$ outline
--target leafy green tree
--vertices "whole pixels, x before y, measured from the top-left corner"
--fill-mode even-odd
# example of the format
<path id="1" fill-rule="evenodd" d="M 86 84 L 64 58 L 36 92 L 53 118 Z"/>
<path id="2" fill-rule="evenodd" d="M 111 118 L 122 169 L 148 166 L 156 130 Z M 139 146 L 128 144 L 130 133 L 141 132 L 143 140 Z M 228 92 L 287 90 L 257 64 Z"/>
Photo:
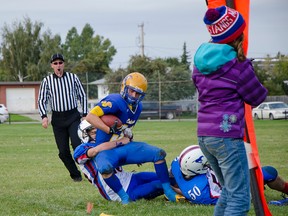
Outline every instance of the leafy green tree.
<path id="1" fill-rule="evenodd" d="M 108 88 L 110 93 L 119 93 L 121 88 L 121 85 L 122 81 L 124 78 L 128 73 L 126 69 L 120 68 L 115 71 L 116 72 L 111 72 L 105 75 L 106 85 L 107 83 Z"/>
<path id="2" fill-rule="evenodd" d="M 288 95 L 288 80 L 284 80 L 282 86 L 283 90 L 285 93 L 285 95 Z"/>
<path id="3" fill-rule="evenodd" d="M 0 61 L 0 81 L 9 81 L 9 77 L 7 73 L 6 74 L 3 66 L 3 62 L 1 61 Z"/>
<path id="4" fill-rule="evenodd" d="M 50 73 L 54 73 L 53 72 L 51 68 L 50 63 L 51 56 L 55 53 L 62 53 L 61 43 L 61 39 L 60 35 L 52 35 L 51 31 L 49 30 L 48 30 L 43 33 L 41 38 L 42 42 L 40 47 L 41 53 L 38 60 L 37 65 L 36 64 L 32 64 L 31 68 L 28 69 L 28 73 L 33 79 L 34 80 L 41 80 L 45 77 Z"/>
<path id="5" fill-rule="evenodd" d="M 43 25 L 41 22 L 37 22 L 33 23 L 29 17 L 25 17 L 23 21 L 18 22 L 14 21 L 10 27 L 6 22 L 2 30 L 2 36 L 1 53 L 3 57 L 1 61 L 1 74 L 2 72 L 1 80 L 12 81 L 39 81 L 51 71 L 49 61 L 51 56 L 51 52 L 60 50 L 61 40 L 60 35 L 52 36 L 51 30 L 45 31 L 42 35 L 41 32 Z"/>
<path id="6" fill-rule="evenodd" d="M 153 84 L 150 95 L 147 98 L 147 100 L 152 100 L 171 101 L 183 99 L 191 99 L 195 92 L 195 88 L 191 80 L 191 71 L 187 69 L 186 65 L 182 64 L 171 64 L 171 58 L 167 60 L 163 60 L 157 59 L 152 63 L 155 64 L 156 62 L 157 67 L 154 67 L 154 71 L 153 76 L 150 78 Z M 159 93 L 160 90 L 160 95 Z"/>
<path id="7" fill-rule="evenodd" d="M 72 62 L 77 62 L 83 53 L 80 53 L 81 47 L 81 40 L 76 28 L 77 27 L 72 27 L 68 32 L 66 36 L 66 38 L 64 44 L 62 45 L 63 49 L 63 53 L 65 58 Z"/>
<path id="8" fill-rule="evenodd" d="M 25 17 L 23 22 L 13 22 L 11 29 L 5 22 L 5 24 L 2 30 L 2 37 L 3 41 L 1 45 L 1 51 L 3 58 L 3 66 L 6 72 L 10 74 L 9 79 L 22 82 L 32 75 L 28 73 L 28 69 L 33 70 L 33 65 L 37 65 L 38 61 L 41 51 L 40 47 L 42 42 L 40 32 L 43 24 L 39 22 L 32 23 L 30 18 Z"/>
<path id="9" fill-rule="evenodd" d="M 91 98 L 97 97 L 97 87 L 92 85 L 88 87 L 88 83 L 101 78 L 106 74 L 111 72 L 109 66 L 113 59 L 113 57 L 116 53 L 116 49 L 112 45 L 110 40 L 98 35 L 94 36 L 94 29 L 87 23 L 79 36 L 76 28 L 72 27 L 68 32 L 64 43 L 62 45 L 60 35 L 53 36 L 49 29 L 42 34 L 41 33 L 43 25 L 41 22 L 32 23 L 31 18 L 24 18 L 24 21 L 18 22 L 14 22 L 10 28 L 6 23 L 2 31 L 2 41 L 0 52 L 3 57 L 0 61 L 0 81 L 41 81 L 44 77 L 53 72 L 50 66 L 50 59 L 52 54 L 56 53 L 60 53 L 64 54 L 65 60 L 65 70 L 70 71 L 78 75 L 83 84 L 87 86 L 87 95 Z"/>
<path id="10" fill-rule="evenodd" d="M 68 31 L 65 42 L 63 45 L 64 54 L 67 61 L 66 65 L 66 69 L 72 72 L 77 74 L 82 82 L 87 85 L 87 83 L 103 78 L 106 73 L 112 72 L 109 66 L 113 59 L 113 57 L 116 53 L 116 50 L 109 39 L 106 39 L 102 36 L 98 35 L 94 36 L 94 31 L 90 25 L 86 24 L 82 30 L 81 34 L 79 35 L 76 28 L 74 26 Z M 97 87 L 90 84 L 88 96 L 91 98 L 97 97 Z"/>
<path id="11" fill-rule="evenodd" d="M 131 56 L 131 57 L 128 64 L 127 69 L 127 74 L 133 72 L 139 72 L 145 75 L 148 80 L 151 75 L 152 75 L 154 70 L 153 69 L 151 64 L 152 60 L 152 59 L 146 56 L 134 55 L 135 56 Z"/>
<path id="12" fill-rule="evenodd" d="M 120 85 L 122 80 L 128 73 L 135 72 L 139 72 L 143 74 L 147 78 L 148 82 L 148 89 L 145 98 L 146 101 L 150 100 L 159 101 L 170 101 L 175 100 L 192 98 L 194 94 L 195 90 L 194 86 L 191 80 L 191 72 L 185 68 L 187 67 L 181 63 L 176 59 L 171 58 L 167 59 L 163 59 L 159 58 L 153 60 L 145 56 L 144 57 L 137 55 L 131 57 L 127 69 L 119 69 L 113 73 L 109 73 L 105 78 L 109 84 L 109 92 L 119 92 Z"/>
<path id="13" fill-rule="evenodd" d="M 186 66 L 186 69 L 189 70 L 190 70 L 190 66 L 191 62 L 189 62 L 190 56 L 189 57 L 189 52 L 187 51 L 186 42 L 185 42 L 183 46 L 183 54 L 181 56 L 181 63 Z"/>
<path id="14" fill-rule="evenodd" d="M 109 65 L 112 61 L 113 57 L 116 53 L 116 49 L 112 45 L 110 40 L 98 35 L 94 36 L 94 31 L 90 25 L 86 24 L 83 29 L 80 35 L 78 33 L 75 27 L 71 28 L 67 34 L 65 42 L 63 46 L 65 58 L 69 60 L 69 65 L 66 64 L 67 69 L 78 74 L 80 77 L 87 76 L 85 75 L 88 71 L 89 75 L 89 81 L 93 81 L 101 78 L 110 71 Z"/>
<path id="15" fill-rule="evenodd" d="M 86 24 L 83 28 L 81 34 L 79 35 L 77 30 L 76 27 L 72 27 L 68 32 L 66 36 L 65 42 L 63 45 L 64 53 L 63 53 L 67 59 L 72 62 L 78 62 L 87 58 L 88 57 L 88 53 L 92 50 L 92 43 L 94 32 L 93 28 L 88 24 Z"/>
<path id="16" fill-rule="evenodd" d="M 266 70 L 262 69 L 260 63 L 258 62 L 253 62 L 253 65 L 255 73 L 257 77 L 262 84 L 264 84 L 264 82 L 265 82 L 267 78 L 266 74 Z"/>
<path id="17" fill-rule="evenodd" d="M 283 56 L 280 58 L 276 60 L 278 61 L 275 62 L 273 67 L 271 71 L 271 73 L 269 78 L 271 78 L 265 82 L 266 85 L 269 91 L 269 95 L 283 95 L 288 93 L 284 91 L 286 90 L 284 81 L 287 80 L 288 80 L 288 57 Z"/>
<path id="18" fill-rule="evenodd" d="M 283 56 L 283 54 L 279 60 L 278 64 L 275 65 L 275 70 L 278 70 L 278 76 L 279 74 L 278 80 L 282 85 L 282 87 L 284 94 L 288 95 L 288 85 L 287 81 L 286 83 L 284 82 L 288 80 L 288 56 Z"/>
<path id="19" fill-rule="evenodd" d="M 288 57 L 279 53 L 278 53 L 276 57 L 273 58 L 268 55 L 267 56 L 264 60 L 264 61 L 253 62 L 255 72 L 258 78 L 268 90 L 270 96 L 287 94 L 287 88 L 284 82 L 286 80 L 288 80 Z"/>

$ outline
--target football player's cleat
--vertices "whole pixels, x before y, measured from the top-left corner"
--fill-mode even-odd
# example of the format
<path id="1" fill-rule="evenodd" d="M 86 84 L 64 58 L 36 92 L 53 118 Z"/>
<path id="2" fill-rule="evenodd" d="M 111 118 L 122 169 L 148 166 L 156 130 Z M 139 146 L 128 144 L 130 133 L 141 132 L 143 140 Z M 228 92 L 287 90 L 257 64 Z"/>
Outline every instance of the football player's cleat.
<path id="1" fill-rule="evenodd" d="M 267 204 L 280 206 L 288 205 L 288 198 L 285 198 L 285 199 L 273 201 L 271 201 Z"/>
<path id="2" fill-rule="evenodd" d="M 186 201 L 186 198 L 184 196 L 177 194 L 175 196 L 175 201 L 172 201 L 173 202 L 182 202 Z M 164 197 L 166 201 L 170 201 L 172 200 L 169 200 L 167 196 L 164 194 Z"/>

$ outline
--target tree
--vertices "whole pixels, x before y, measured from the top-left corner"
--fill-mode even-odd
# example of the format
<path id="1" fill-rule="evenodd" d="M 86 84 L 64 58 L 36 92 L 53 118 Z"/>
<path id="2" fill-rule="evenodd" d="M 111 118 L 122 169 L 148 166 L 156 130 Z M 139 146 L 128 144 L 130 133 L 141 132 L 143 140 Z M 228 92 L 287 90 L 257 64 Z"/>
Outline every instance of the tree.
<path id="1" fill-rule="evenodd" d="M 75 27 L 71 28 L 67 34 L 65 42 L 63 46 L 64 54 L 69 61 L 69 65 L 66 65 L 69 70 L 78 74 L 81 80 L 89 71 L 89 81 L 93 81 L 101 78 L 110 71 L 109 65 L 112 61 L 113 57 L 116 53 L 116 49 L 112 45 L 110 40 L 103 37 L 99 35 L 94 36 L 94 31 L 90 25 L 86 24 L 82 30 L 81 34 L 79 35 Z"/>
<path id="2" fill-rule="evenodd" d="M 148 88 L 145 100 L 159 101 L 161 98 L 161 101 L 169 101 L 192 98 L 195 92 L 195 88 L 191 80 L 191 74 L 190 70 L 186 70 L 186 66 L 181 63 L 176 59 L 171 58 L 167 59 L 163 59 L 159 58 L 153 60 L 145 56 L 144 57 L 137 55 L 131 57 L 128 67 L 125 69 L 119 69 L 113 73 L 109 73 L 105 78 L 109 84 L 109 92 L 119 92 L 122 79 L 128 74 L 132 72 L 140 72 L 147 78 L 148 82 Z"/>
<path id="3" fill-rule="evenodd" d="M 274 64 L 274 65 L 271 71 L 272 71 L 271 76 L 270 74 L 270 79 L 265 82 L 265 84 L 267 87 L 269 91 L 269 95 L 282 95 L 287 94 L 286 87 L 284 83 L 285 80 L 288 80 L 288 57 L 283 56 L 279 55 L 278 57 L 280 56 Z"/>
<path id="4" fill-rule="evenodd" d="M 282 95 L 287 94 L 287 88 L 284 83 L 285 80 L 288 80 L 288 57 L 279 53 L 278 53 L 276 57 L 270 57 L 268 54 L 267 56 L 264 60 L 260 61 L 253 61 L 255 72 L 258 78 L 268 90 L 269 94 L 269 96 L 278 95 Z"/>
<path id="5" fill-rule="evenodd" d="M 3 61 L 2 59 L 4 69 L 10 74 L 10 79 L 14 80 L 18 80 L 22 82 L 31 75 L 28 73 L 28 69 L 31 69 L 33 64 L 37 65 L 41 50 L 40 49 L 42 42 L 40 38 L 40 32 L 43 24 L 39 22 L 32 23 L 30 19 L 26 17 L 23 22 L 14 22 L 11 30 L 6 22 L 2 30 L 3 31 L 2 35 L 3 41 L 1 45 L 1 52 L 3 57 Z"/>
<path id="6" fill-rule="evenodd" d="M 79 35 L 76 28 L 72 27 L 68 32 L 65 41 L 63 45 L 64 55 L 68 61 L 67 61 L 66 65 L 66 69 L 78 75 L 80 79 L 84 84 L 103 78 L 106 73 L 112 72 L 108 65 L 113 61 L 113 57 L 116 53 L 116 50 L 109 39 L 106 39 L 102 36 L 98 35 L 94 36 L 94 31 L 90 25 L 86 24 L 82 30 L 81 34 Z M 89 97 L 93 98 L 97 97 L 97 87 L 90 85 L 89 88 L 89 93 L 87 93 Z"/>
<path id="7" fill-rule="evenodd" d="M 77 27 L 72 27 L 67 33 L 65 41 L 63 45 L 63 53 L 66 59 L 69 59 L 69 61 L 76 62 L 77 62 L 83 53 L 80 52 L 81 48 L 81 40 L 76 28 Z"/>
<path id="8" fill-rule="evenodd" d="M 186 41 L 183 46 L 183 54 L 181 56 L 181 63 L 186 66 L 186 69 L 189 70 L 190 70 L 190 66 L 191 62 L 189 62 L 190 56 L 189 58 L 189 53 L 187 52 L 186 43 Z"/>
<path id="9" fill-rule="evenodd" d="M 185 99 L 192 99 L 195 92 L 195 88 L 191 80 L 191 71 L 187 69 L 186 65 L 183 64 L 178 61 L 178 64 L 175 59 L 170 58 L 168 59 L 157 59 L 152 62 L 154 70 L 153 76 L 149 78 L 155 85 L 151 86 L 153 90 L 150 93 L 150 95 L 147 100 L 159 100 L 161 96 L 161 101 L 171 101 Z M 158 94 L 161 89 L 161 95 Z M 172 61 L 175 64 L 171 64 Z"/>
<path id="10" fill-rule="evenodd" d="M 2 36 L 1 53 L 3 57 L 1 61 L 1 80 L 12 81 L 38 81 L 48 74 L 50 67 L 49 62 L 52 52 L 60 51 L 61 39 L 59 35 L 53 36 L 49 29 L 41 35 L 41 32 L 43 25 L 40 21 L 34 23 L 26 16 L 22 22 L 13 22 L 11 27 L 5 24 L 2 30 Z"/>
<path id="11" fill-rule="evenodd" d="M 55 53 L 62 53 L 65 57 L 65 70 L 73 72 L 78 75 L 82 82 L 89 82 L 103 77 L 106 73 L 110 72 L 109 64 L 113 61 L 113 57 L 116 53 L 116 49 L 112 45 L 110 40 L 98 35 L 94 36 L 94 31 L 89 24 L 85 25 L 80 35 L 78 33 L 76 28 L 72 27 L 67 34 L 66 39 L 64 44 L 61 43 L 61 37 L 58 35 L 53 36 L 49 29 L 42 34 L 41 33 L 43 25 L 41 22 L 32 23 L 29 17 L 25 17 L 23 22 L 14 22 L 11 27 L 6 24 L 5 25 L 2 32 L 2 42 L 0 50 L 3 57 L 0 61 L 0 79 L 8 81 L 37 81 L 41 80 L 51 72 L 50 61 L 51 55 Z"/>
<path id="12" fill-rule="evenodd" d="M 126 69 L 118 68 L 115 72 L 111 72 L 105 75 L 106 85 L 107 83 L 108 88 L 110 93 L 119 93 L 120 91 L 122 81 L 124 78 L 128 73 Z"/>
<path id="13" fill-rule="evenodd" d="M 264 82 L 265 82 L 267 78 L 266 74 L 266 70 L 262 69 L 261 65 L 260 64 L 262 63 L 257 62 L 253 62 L 254 70 L 257 77 L 262 84 L 264 84 Z"/>
<path id="14" fill-rule="evenodd" d="M 29 71 L 28 72 L 32 74 L 33 74 L 34 79 L 32 80 L 41 80 L 49 74 L 49 73 L 53 72 L 50 66 L 50 62 L 51 56 L 55 53 L 62 53 L 61 43 L 61 39 L 60 35 L 52 35 L 51 31 L 47 29 L 43 34 L 41 38 L 42 42 L 41 47 L 41 53 L 38 60 L 37 65 L 35 65 L 35 69 L 34 73 Z M 36 73 L 36 68 L 38 69 Z"/>

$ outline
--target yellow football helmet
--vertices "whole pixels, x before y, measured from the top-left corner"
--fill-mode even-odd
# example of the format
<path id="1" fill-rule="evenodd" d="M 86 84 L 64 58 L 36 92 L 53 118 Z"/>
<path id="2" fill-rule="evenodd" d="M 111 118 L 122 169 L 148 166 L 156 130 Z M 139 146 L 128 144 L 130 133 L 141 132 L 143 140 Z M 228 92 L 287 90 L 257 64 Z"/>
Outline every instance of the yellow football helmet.
<path id="1" fill-rule="evenodd" d="M 138 72 L 134 72 L 129 74 L 123 79 L 121 86 L 121 89 L 120 94 L 129 105 L 136 106 L 144 97 L 146 93 L 147 89 L 147 80 L 145 77 L 145 76 Z M 131 89 L 137 92 L 137 93 L 141 95 L 137 98 L 134 97 L 128 94 L 128 89 Z"/>

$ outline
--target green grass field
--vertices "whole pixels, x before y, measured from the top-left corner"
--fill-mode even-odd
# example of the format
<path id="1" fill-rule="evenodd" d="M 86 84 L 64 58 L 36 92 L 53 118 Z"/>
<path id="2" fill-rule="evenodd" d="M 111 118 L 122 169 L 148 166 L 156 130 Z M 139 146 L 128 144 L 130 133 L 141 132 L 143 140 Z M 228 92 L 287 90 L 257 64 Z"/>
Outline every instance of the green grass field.
<path id="1" fill-rule="evenodd" d="M 7 121 L 7 123 L 11 123 L 22 122 L 30 123 L 28 122 L 39 122 L 37 121 L 32 119 L 26 116 L 21 115 L 17 114 L 10 113 L 9 118 Z"/>
<path id="2" fill-rule="evenodd" d="M 213 214 L 213 206 L 192 205 L 188 203 L 174 203 L 166 202 L 162 196 L 150 201 L 141 200 L 126 206 L 113 202 L 109 202 L 100 197 L 97 190 L 86 179 L 80 183 L 76 183 L 71 180 L 67 171 L 58 157 L 57 149 L 55 144 L 51 126 L 46 130 L 42 128 L 40 123 L 24 124 L 11 122 L 13 124 L 0 124 L 0 162 L 1 166 L 0 183 L 0 215 L 28 215 L 59 215 L 63 216 L 72 215 L 86 215 L 86 202 L 92 202 L 94 207 L 91 215 L 98 215 L 102 213 L 120 216 L 125 215 L 142 216 L 153 215 L 157 216 L 182 215 L 207 216 Z M 168 167 L 172 161 L 187 145 L 196 144 L 196 121 L 140 121 L 135 128 L 134 133 L 135 140 L 141 140 L 166 149 Z M 271 165 L 277 168 L 280 175 L 288 181 L 288 161 L 287 157 L 288 149 L 287 143 L 288 133 L 288 120 L 266 121 L 260 120 L 255 122 L 255 126 L 259 153 L 262 165 Z M 288 206 L 269 206 L 272 214 L 278 216 L 287 215 Z M 153 164 L 145 164 L 140 167 L 130 165 L 125 167 L 126 170 L 142 171 L 146 170 L 153 171 Z M 279 192 L 266 188 L 265 193 L 267 201 L 281 199 Z M 249 215 L 255 215 L 252 204 Z"/>

